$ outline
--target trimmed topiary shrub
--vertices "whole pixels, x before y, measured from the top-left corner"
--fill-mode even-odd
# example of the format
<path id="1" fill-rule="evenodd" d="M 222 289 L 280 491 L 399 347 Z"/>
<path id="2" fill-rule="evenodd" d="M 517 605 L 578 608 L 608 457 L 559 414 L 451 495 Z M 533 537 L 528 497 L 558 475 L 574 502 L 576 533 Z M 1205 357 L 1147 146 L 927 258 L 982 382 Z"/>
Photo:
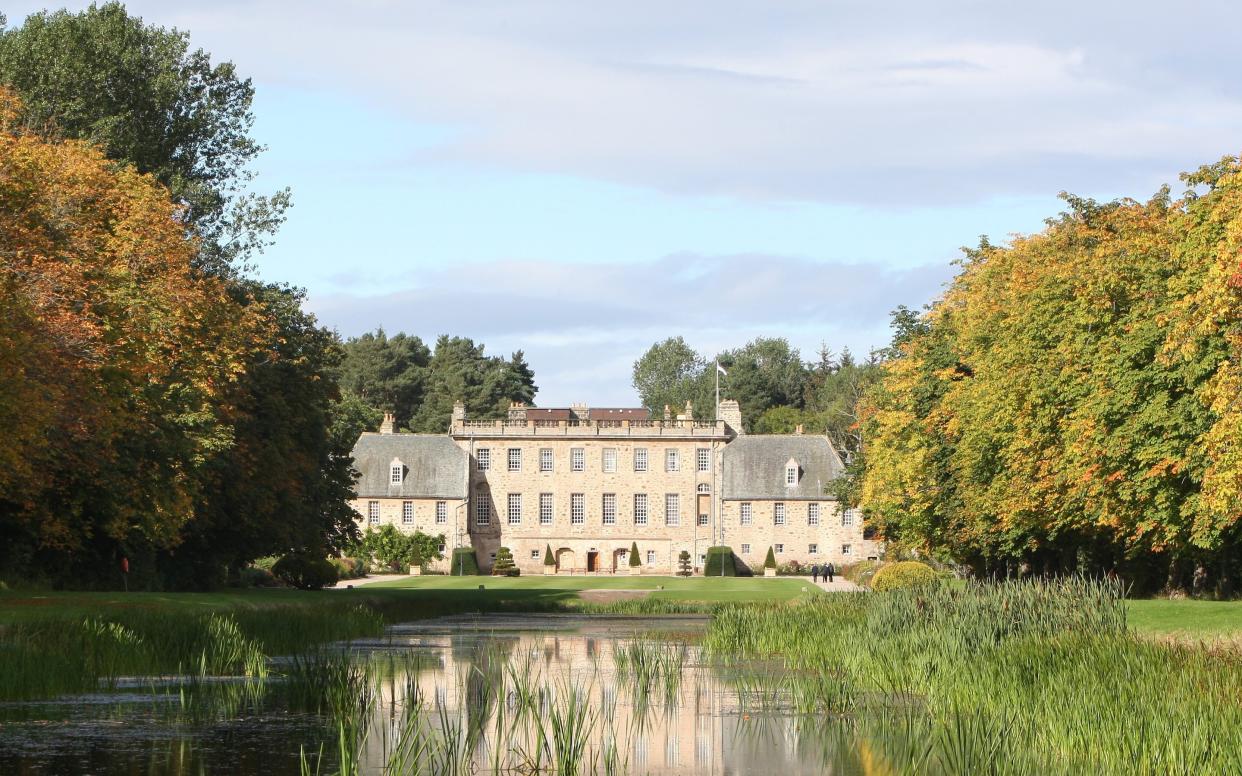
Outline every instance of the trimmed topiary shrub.
<path id="1" fill-rule="evenodd" d="M 312 554 L 299 552 L 289 554 L 281 558 L 273 565 L 272 574 L 278 579 L 288 585 L 305 590 L 317 590 L 336 583 L 339 579 L 337 569 L 329 560 Z"/>
<path id="2" fill-rule="evenodd" d="M 885 565 L 874 574 L 871 581 L 871 586 L 874 591 L 879 592 L 925 586 L 935 583 L 939 576 L 935 570 L 926 564 L 915 561 L 904 561 Z"/>
<path id="3" fill-rule="evenodd" d="M 629 558 L 628 563 L 631 568 L 636 568 L 642 566 L 642 561 L 639 554 L 639 550 L 635 541 L 633 542 L 629 552 Z"/>
<path id="4" fill-rule="evenodd" d="M 512 571 L 516 570 L 513 557 L 510 549 L 503 546 L 498 549 L 490 574 L 497 576 L 510 576 Z"/>
<path id="5" fill-rule="evenodd" d="M 462 547 L 454 549 L 451 559 L 450 574 L 456 576 L 466 576 L 477 575 L 480 573 L 476 556 L 472 547 Z"/>
<path id="6" fill-rule="evenodd" d="M 776 569 L 777 565 L 773 548 L 771 545 L 767 552 L 765 560 L 763 565 L 765 569 Z"/>
<path id="7" fill-rule="evenodd" d="M 555 558 L 551 550 L 550 545 L 545 545 L 545 552 L 543 560 L 543 564 L 546 566 L 555 566 Z"/>
<path id="8" fill-rule="evenodd" d="M 735 557 L 730 546 L 714 546 L 707 549 L 704 570 L 704 577 L 737 576 Z"/>
<path id="9" fill-rule="evenodd" d="M 678 568 L 677 575 L 687 577 L 691 576 L 693 572 L 691 562 L 691 557 L 688 551 L 683 550 L 679 553 L 678 560 Z"/>

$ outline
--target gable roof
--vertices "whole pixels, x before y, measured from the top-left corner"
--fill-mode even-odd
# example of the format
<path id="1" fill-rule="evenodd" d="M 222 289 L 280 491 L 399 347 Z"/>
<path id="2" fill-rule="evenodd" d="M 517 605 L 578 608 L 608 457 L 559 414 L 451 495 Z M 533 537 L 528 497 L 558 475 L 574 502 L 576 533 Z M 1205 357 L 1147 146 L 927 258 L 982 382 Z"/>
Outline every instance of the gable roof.
<path id="1" fill-rule="evenodd" d="M 354 466 L 362 474 L 354 487 L 358 498 L 426 498 L 465 499 L 467 494 L 467 453 L 445 435 L 397 434 L 368 433 L 361 434 L 353 450 Z M 399 485 L 389 484 L 389 466 L 394 458 L 401 460 L 405 467 L 404 478 Z"/>
<path id="2" fill-rule="evenodd" d="M 822 500 L 830 498 L 825 492 L 827 485 L 844 471 L 841 460 L 827 436 L 805 435 L 742 435 L 726 445 L 723 454 L 723 481 L 722 498 L 726 500 Z M 795 486 L 785 486 L 785 468 L 790 459 L 795 459 L 800 466 L 799 480 Z"/>

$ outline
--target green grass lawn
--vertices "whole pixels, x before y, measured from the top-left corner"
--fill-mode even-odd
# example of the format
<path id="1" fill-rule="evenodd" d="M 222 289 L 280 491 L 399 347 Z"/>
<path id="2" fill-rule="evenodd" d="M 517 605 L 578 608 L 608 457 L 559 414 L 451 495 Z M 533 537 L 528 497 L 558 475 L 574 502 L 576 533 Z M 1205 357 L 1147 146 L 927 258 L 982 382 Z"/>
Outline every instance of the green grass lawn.
<path id="1" fill-rule="evenodd" d="M 365 600 L 391 605 L 398 611 L 424 602 L 431 612 L 492 610 L 501 610 L 510 605 L 517 611 L 573 604 L 583 589 L 652 589 L 651 599 L 688 602 L 784 601 L 801 595 L 805 586 L 812 595 L 821 591 L 800 579 L 640 577 L 453 577 L 428 575 L 343 590 L 310 592 L 282 589 L 235 590 L 210 593 L 124 593 L 0 591 L 0 625 L 62 619 L 79 619 L 113 612 L 174 610 L 183 613 L 294 606 L 316 606 L 328 601 Z"/>
<path id="2" fill-rule="evenodd" d="M 681 601 L 729 602 L 788 600 L 801 595 L 804 588 L 810 593 L 821 593 L 820 589 L 808 581 L 790 578 L 724 578 L 639 576 L 593 577 L 563 576 L 493 577 L 457 577 L 428 575 L 369 585 L 364 590 L 387 589 L 418 590 L 429 594 L 438 591 L 477 591 L 480 584 L 488 591 L 539 591 L 571 598 L 582 590 L 651 590 L 650 598 Z"/>
<path id="3" fill-rule="evenodd" d="M 1129 601 L 1128 622 L 1138 632 L 1156 635 L 1174 634 L 1196 637 L 1210 637 L 1242 634 L 1242 601 L 1217 601 L 1147 599 Z"/>

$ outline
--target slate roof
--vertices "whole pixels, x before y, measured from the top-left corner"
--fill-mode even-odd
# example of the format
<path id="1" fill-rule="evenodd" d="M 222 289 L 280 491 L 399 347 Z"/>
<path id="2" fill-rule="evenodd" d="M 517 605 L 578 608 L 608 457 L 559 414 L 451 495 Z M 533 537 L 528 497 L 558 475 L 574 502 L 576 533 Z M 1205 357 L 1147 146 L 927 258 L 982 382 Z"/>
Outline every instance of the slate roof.
<path id="1" fill-rule="evenodd" d="M 465 499 L 467 494 L 467 453 L 445 435 L 428 435 L 403 433 L 385 434 L 368 432 L 361 435 L 353 450 L 354 467 L 362 474 L 355 487 L 358 498 L 424 498 Z M 396 457 L 406 466 L 402 484 L 392 486 L 389 482 L 389 465 Z"/>
<path id="2" fill-rule="evenodd" d="M 723 451 L 723 480 L 722 499 L 727 500 L 810 500 L 827 498 L 824 488 L 844 471 L 841 459 L 826 436 L 808 435 L 742 435 L 730 442 Z M 785 486 L 785 465 L 791 458 L 796 459 L 801 467 L 799 482 L 793 486 Z"/>

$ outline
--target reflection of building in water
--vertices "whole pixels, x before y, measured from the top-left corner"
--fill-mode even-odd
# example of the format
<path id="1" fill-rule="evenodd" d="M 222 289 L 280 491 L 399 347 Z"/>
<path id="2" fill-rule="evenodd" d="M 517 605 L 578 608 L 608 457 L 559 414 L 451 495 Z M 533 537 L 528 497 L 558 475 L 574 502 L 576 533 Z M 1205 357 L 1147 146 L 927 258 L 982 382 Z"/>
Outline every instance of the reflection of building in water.
<path id="1" fill-rule="evenodd" d="M 352 452 L 360 475 L 353 504 L 362 527 L 390 524 L 404 531 L 446 536 L 446 547 L 474 546 L 481 569 L 488 570 L 500 545 L 509 547 L 523 574 L 542 573 L 548 553 L 561 573 L 630 573 L 629 554 L 637 544 L 641 572 L 664 575 L 677 570 L 679 552 L 689 552 L 694 566 L 701 566 L 708 546 L 724 544 L 749 565 L 760 565 L 771 547 L 778 562 L 844 563 L 876 556 L 881 548 L 867 536 L 858 510 L 841 510 L 826 489 L 843 472 L 842 462 L 827 436 L 811 434 L 754 435 L 743 434 L 737 401 L 725 400 L 712 420 L 698 419 L 689 404 L 680 414 L 653 420 L 646 409 L 534 408 L 514 404 L 505 420 L 472 420 L 459 403 L 446 435 L 395 433 L 390 415 L 377 433 L 363 433 Z"/>

